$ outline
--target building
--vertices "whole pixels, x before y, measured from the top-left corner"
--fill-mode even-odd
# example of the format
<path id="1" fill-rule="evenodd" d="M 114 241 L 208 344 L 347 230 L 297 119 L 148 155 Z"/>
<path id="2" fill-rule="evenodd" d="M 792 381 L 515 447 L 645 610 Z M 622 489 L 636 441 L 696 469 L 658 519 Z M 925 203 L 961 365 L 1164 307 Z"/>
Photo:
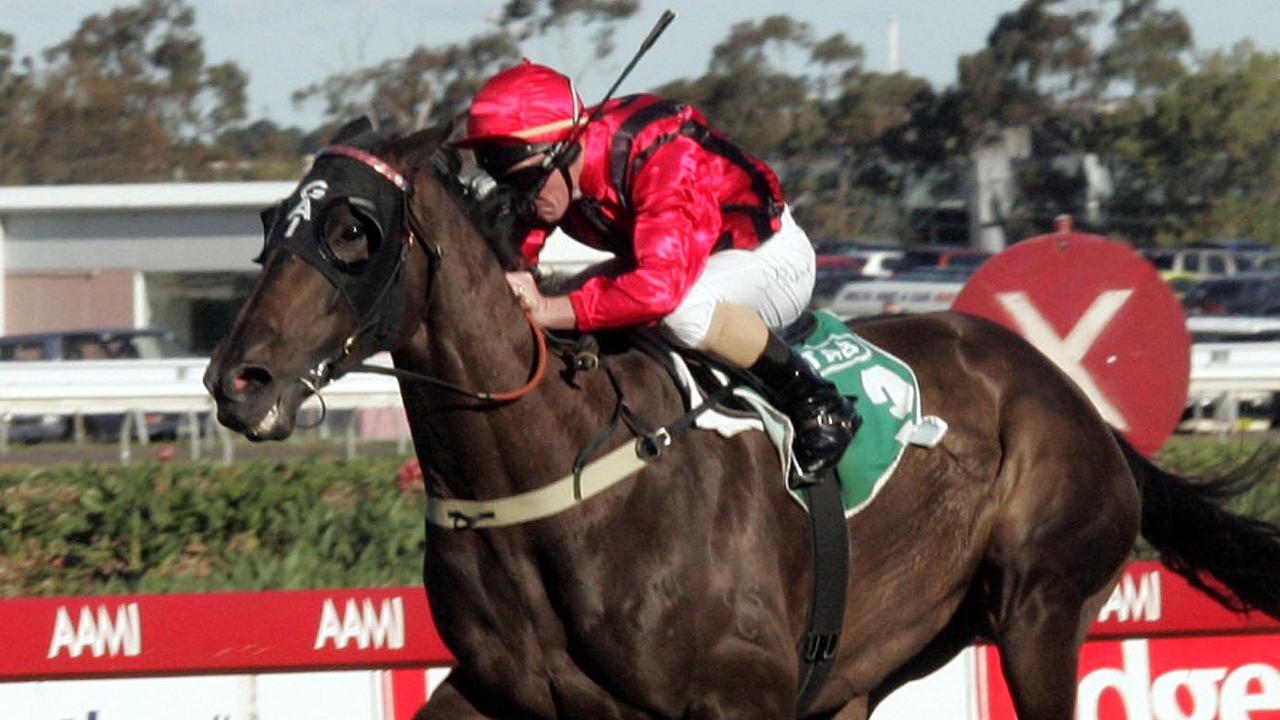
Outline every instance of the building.
<path id="1" fill-rule="evenodd" d="M 251 290 L 258 268 L 252 261 L 263 247 L 260 211 L 294 191 L 294 182 L 237 182 L 0 187 L 0 335 L 98 327 L 166 327 L 198 353 L 208 353 L 232 326 L 238 309 Z M 544 259 L 552 268 L 575 269 L 603 256 L 563 238 L 549 245 Z"/>

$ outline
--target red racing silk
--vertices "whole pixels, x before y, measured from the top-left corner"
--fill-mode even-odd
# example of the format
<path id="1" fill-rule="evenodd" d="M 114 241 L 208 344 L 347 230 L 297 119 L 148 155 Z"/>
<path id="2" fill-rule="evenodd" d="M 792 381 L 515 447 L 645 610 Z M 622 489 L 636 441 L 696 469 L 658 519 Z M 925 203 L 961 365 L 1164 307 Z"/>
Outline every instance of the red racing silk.
<path id="1" fill-rule="evenodd" d="M 784 197 L 775 174 L 761 161 L 743 152 L 710 127 L 703 115 L 694 108 L 646 94 L 614 99 L 583 134 L 583 168 L 576 197 L 559 225 L 571 237 L 634 262 L 634 269 L 613 277 L 596 277 L 569 295 L 580 330 L 588 331 L 656 322 L 678 308 L 714 251 L 731 248 L 753 249 L 779 229 Z M 532 266 L 545 241 L 547 230 L 529 231 L 522 244 L 522 253 Z"/>

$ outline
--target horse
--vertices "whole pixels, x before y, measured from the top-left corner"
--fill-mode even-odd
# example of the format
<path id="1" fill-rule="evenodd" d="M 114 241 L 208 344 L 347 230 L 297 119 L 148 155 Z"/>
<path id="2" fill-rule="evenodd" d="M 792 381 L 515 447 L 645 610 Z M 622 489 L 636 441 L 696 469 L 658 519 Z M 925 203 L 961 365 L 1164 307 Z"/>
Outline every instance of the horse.
<path id="1" fill-rule="evenodd" d="M 428 523 L 423 578 L 438 631 L 456 658 L 453 671 L 417 715 L 421 720 L 499 718 L 866 718 L 889 692 L 938 668 L 975 640 L 997 647 L 1019 717 L 1046 720 L 1072 719 L 1079 648 L 1142 534 L 1167 564 L 1224 604 L 1280 616 L 1280 530 L 1219 507 L 1259 472 L 1202 483 L 1165 472 L 1134 450 L 1054 364 L 1016 333 L 982 318 L 947 312 L 858 322 L 855 331 L 913 366 L 927 412 L 950 423 L 944 439 L 933 449 L 909 447 L 876 499 L 848 522 L 851 552 L 846 610 L 832 674 L 807 707 L 799 707 L 800 654 L 814 575 L 806 512 L 788 498 L 777 450 L 760 431 L 727 437 L 690 429 L 608 487 L 527 522 L 486 528 L 481 517 L 458 512 Z M 623 397 L 629 413 L 660 422 L 681 416 L 686 402 L 658 360 L 624 341 L 602 339 L 597 370 L 550 350 L 503 280 L 512 249 L 482 231 L 439 159 L 449 151 L 444 127 L 388 138 L 365 129 L 344 129 L 270 218 L 260 276 L 229 334 L 214 351 L 205 379 L 222 424 L 256 441 L 289 437 L 301 402 L 378 350 L 391 352 L 431 507 L 530 496 L 572 477 L 576 457 L 590 444 L 630 457 L 634 431 L 616 420 Z"/>

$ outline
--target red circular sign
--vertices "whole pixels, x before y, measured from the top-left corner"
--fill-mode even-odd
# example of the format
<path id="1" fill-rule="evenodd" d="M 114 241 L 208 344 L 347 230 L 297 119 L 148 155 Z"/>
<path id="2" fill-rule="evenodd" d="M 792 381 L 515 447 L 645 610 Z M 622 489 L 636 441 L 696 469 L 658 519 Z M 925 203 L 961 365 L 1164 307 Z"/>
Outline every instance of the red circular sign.
<path id="1" fill-rule="evenodd" d="M 1190 372 L 1190 339 L 1182 309 L 1171 288 L 1160 279 L 1154 267 L 1130 247 L 1100 236 L 1064 231 L 1028 239 L 1011 247 L 984 264 L 965 285 L 952 308 L 996 321 L 1024 336 L 1065 371 L 1089 397 L 1107 422 L 1119 429 L 1138 450 L 1148 455 L 1158 450 L 1174 430 L 1185 408 Z"/>

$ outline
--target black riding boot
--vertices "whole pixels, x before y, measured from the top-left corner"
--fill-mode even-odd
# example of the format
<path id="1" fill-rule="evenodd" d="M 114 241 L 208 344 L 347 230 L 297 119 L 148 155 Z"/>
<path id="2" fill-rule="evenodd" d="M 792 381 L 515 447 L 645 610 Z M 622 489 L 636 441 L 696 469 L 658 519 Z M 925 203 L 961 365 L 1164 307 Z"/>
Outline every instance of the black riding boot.
<path id="1" fill-rule="evenodd" d="M 767 399 L 788 415 L 795 429 L 794 452 L 802 473 L 808 475 L 834 467 L 840 459 L 861 423 L 853 404 L 830 382 L 823 378 L 787 344 L 771 332 L 769 339 L 759 359 L 747 371 L 762 384 L 761 389 Z"/>

